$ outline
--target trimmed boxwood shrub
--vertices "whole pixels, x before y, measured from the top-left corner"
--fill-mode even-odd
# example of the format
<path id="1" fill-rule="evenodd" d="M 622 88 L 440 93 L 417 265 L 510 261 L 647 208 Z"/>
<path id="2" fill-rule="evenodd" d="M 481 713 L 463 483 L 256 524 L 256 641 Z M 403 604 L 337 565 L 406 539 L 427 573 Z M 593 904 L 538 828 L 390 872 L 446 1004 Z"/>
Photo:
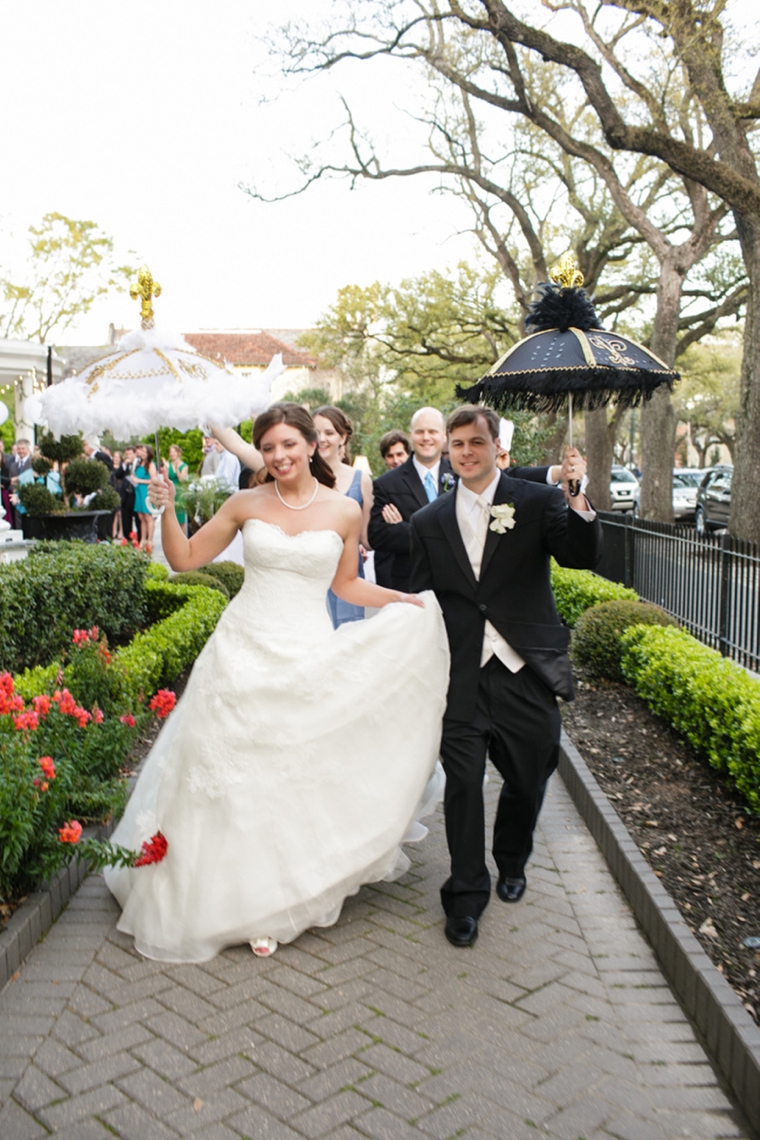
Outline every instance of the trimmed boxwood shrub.
<path id="1" fill-rule="evenodd" d="M 174 574 L 169 578 L 170 583 L 178 585 L 194 585 L 203 586 L 210 589 L 215 589 L 224 594 L 224 596 L 229 600 L 229 593 L 224 583 L 218 578 L 200 570 L 194 570 Z"/>
<path id="2" fill-rule="evenodd" d="M 560 566 L 552 559 L 551 570 L 551 583 L 556 605 L 562 619 L 568 627 L 573 628 L 581 614 L 594 605 L 609 601 L 624 599 L 638 602 L 638 595 L 634 590 L 600 577 L 591 571 L 568 569 Z"/>
<path id="3" fill-rule="evenodd" d="M 27 560 L 0 567 L 0 670 L 14 674 L 36 665 L 51 663 L 68 643 L 73 629 L 97 625 L 105 632 L 111 645 L 123 642 L 145 622 L 146 613 L 144 585 L 148 558 L 129 547 L 77 542 L 40 543 L 41 550 L 33 547 Z"/>
<path id="4" fill-rule="evenodd" d="M 622 674 L 655 713 L 663 717 L 720 771 L 728 772 L 754 812 L 760 815 L 760 683 L 741 668 L 683 631 L 677 629 L 635 626 L 622 635 Z"/>
<path id="5" fill-rule="evenodd" d="M 595 677 L 602 677 L 616 681 L 623 681 L 620 665 L 622 650 L 620 640 L 622 633 L 632 625 L 677 626 L 677 622 L 660 607 L 645 602 L 619 599 L 592 606 L 579 617 L 572 635 L 571 654 L 573 662 Z"/>
<path id="6" fill-rule="evenodd" d="M 235 562 L 228 560 L 217 562 L 211 562 L 199 568 L 202 573 L 213 576 L 224 584 L 231 599 L 237 594 L 243 585 L 244 577 L 244 570 L 242 566 Z"/>

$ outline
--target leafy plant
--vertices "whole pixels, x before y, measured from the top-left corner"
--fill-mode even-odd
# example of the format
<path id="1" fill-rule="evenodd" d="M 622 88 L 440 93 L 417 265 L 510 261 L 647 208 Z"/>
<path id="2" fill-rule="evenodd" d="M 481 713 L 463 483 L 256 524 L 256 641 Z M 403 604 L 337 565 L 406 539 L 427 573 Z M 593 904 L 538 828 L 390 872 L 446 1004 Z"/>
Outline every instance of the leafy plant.
<path id="1" fill-rule="evenodd" d="M 170 582 L 177 584 L 205 586 L 203 587 L 218 590 L 229 600 L 229 592 L 223 581 L 218 577 L 199 570 L 181 572 L 170 576 Z"/>
<path id="2" fill-rule="evenodd" d="M 583 612 L 593 606 L 603 602 L 621 599 L 638 601 L 638 596 L 634 590 L 609 581 L 589 571 L 564 568 L 552 560 L 551 569 L 551 583 L 556 605 L 562 619 L 567 626 L 573 628 Z"/>
<path id="3" fill-rule="evenodd" d="M 242 587 L 244 579 L 244 568 L 235 562 L 226 560 L 219 562 L 211 562 L 199 568 L 202 573 L 213 576 L 223 583 L 227 589 L 230 597 L 234 597 Z"/>
<path id="4" fill-rule="evenodd" d="M 198 525 L 202 525 L 210 520 L 232 492 L 227 484 L 220 479 L 205 479 L 193 481 L 180 488 L 177 493 L 177 504 L 181 510 L 185 510 L 191 519 L 195 520 Z"/>
<path id="5" fill-rule="evenodd" d="M 572 635 L 571 652 L 574 663 L 584 668 L 593 676 L 622 682 L 621 663 L 621 634 L 632 625 L 677 626 L 677 622 L 661 608 L 644 602 L 625 599 L 617 599 L 592 606 L 583 613 L 578 620 Z"/>

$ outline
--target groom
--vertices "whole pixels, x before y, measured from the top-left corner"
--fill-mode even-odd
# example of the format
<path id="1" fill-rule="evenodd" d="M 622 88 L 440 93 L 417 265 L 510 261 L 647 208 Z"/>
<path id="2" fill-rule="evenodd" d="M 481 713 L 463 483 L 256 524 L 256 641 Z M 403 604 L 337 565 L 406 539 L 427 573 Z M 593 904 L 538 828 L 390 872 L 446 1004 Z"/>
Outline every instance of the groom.
<path id="1" fill-rule="evenodd" d="M 567 652 L 569 632 L 560 622 L 550 586 L 550 556 L 569 568 L 593 568 L 601 551 L 601 526 L 582 493 L 573 499 L 554 486 L 505 476 L 496 465 L 499 419 L 491 409 L 465 405 L 450 415 L 447 425 L 450 462 L 459 482 L 455 492 L 441 497 L 412 516 L 412 591 L 434 590 L 442 609 L 451 649 L 450 683 L 440 750 L 446 775 L 444 810 L 452 873 L 441 889 L 446 937 L 454 946 L 471 946 L 477 937 L 478 919 L 490 899 L 490 877 L 486 866 L 483 779 L 487 754 L 504 779 L 494 828 L 493 853 L 498 870 L 497 895 L 505 902 L 518 902 L 526 887 L 525 868 L 547 780 L 558 764 L 560 725 L 556 696 L 573 699 L 572 679 Z M 584 465 L 577 452 L 568 451 L 560 473 L 563 481 L 582 478 Z"/>

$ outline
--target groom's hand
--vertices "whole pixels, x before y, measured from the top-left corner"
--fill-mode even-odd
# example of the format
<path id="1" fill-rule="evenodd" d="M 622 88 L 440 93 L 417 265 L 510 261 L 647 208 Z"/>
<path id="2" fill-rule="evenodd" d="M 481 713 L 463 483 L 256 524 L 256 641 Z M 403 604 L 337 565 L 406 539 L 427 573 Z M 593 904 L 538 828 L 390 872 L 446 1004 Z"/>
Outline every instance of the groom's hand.
<path id="1" fill-rule="evenodd" d="M 387 503 L 382 510 L 382 515 L 385 522 L 391 525 L 401 523 L 403 519 L 400 513 L 393 503 Z"/>

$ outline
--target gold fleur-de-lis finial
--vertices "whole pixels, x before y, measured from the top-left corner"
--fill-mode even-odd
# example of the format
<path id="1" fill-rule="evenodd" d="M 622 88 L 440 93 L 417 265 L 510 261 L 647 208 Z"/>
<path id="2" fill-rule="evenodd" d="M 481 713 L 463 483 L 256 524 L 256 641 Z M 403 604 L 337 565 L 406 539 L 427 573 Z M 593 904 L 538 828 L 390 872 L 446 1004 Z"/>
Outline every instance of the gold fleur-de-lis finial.
<path id="1" fill-rule="evenodd" d="M 152 328 L 154 324 L 154 312 L 152 306 L 152 298 L 160 296 L 161 292 L 161 285 L 154 280 L 148 267 L 143 265 L 138 274 L 138 281 L 130 286 L 130 297 L 134 300 L 141 299 L 141 319 L 143 328 Z"/>
<path id="2" fill-rule="evenodd" d="M 568 250 L 550 270 L 550 276 L 552 281 L 564 288 L 570 288 L 581 287 L 584 282 L 584 277 L 580 269 L 578 260 L 574 252 Z"/>

